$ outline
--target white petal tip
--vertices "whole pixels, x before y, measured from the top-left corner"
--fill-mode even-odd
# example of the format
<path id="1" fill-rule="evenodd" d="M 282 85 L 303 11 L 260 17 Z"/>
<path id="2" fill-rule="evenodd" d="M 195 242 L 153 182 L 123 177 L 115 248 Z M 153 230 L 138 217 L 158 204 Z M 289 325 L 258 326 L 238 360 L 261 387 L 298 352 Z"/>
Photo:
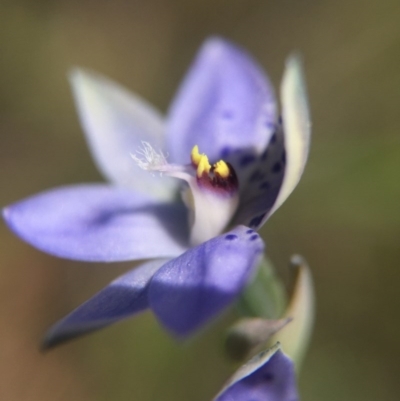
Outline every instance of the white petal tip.
<path id="1" fill-rule="evenodd" d="M 80 81 L 85 79 L 85 77 L 90 75 L 83 69 L 79 67 L 72 67 L 68 72 L 67 76 L 71 85 L 74 85 Z"/>
<path id="2" fill-rule="evenodd" d="M 109 82 L 106 78 L 95 72 L 83 68 L 77 67 L 73 67 L 68 73 L 68 78 L 71 85 L 74 91 L 80 91 L 87 89 L 91 89 L 93 90 L 100 85 Z"/>

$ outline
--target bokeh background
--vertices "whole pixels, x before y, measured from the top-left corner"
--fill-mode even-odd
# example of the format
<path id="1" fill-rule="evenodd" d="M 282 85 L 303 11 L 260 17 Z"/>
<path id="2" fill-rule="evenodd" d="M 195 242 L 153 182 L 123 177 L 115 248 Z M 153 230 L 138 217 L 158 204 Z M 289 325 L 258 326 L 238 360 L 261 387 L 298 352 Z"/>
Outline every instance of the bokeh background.
<path id="1" fill-rule="evenodd" d="M 74 65 L 89 67 L 115 79 L 146 98 L 165 112 L 178 84 L 202 40 L 213 33 L 225 36 L 247 48 L 268 72 L 276 87 L 280 83 L 285 57 L 293 50 L 300 50 L 304 58 L 312 112 L 313 140 L 310 160 L 300 186 L 263 229 L 271 259 L 282 270 L 293 252 L 305 255 L 314 272 L 317 298 L 317 319 L 312 345 L 299 380 L 302 397 L 306 401 L 355 400 L 398 400 L 400 391 L 400 299 L 399 294 L 400 272 L 400 181 L 400 2 L 393 0 L 276 0 L 136 0 L 0 1 L 0 206 L 42 190 L 69 183 L 98 181 L 102 179 L 92 164 L 74 108 L 65 73 Z M 210 401 L 233 369 L 221 352 L 222 331 L 233 315 L 228 313 L 204 333 L 185 344 L 177 344 L 165 334 L 149 313 L 43 354 L 37 349 L 43 334 L 49 326 L 131 265 L 94 265 L 62 260 L 41 253 L 14 237 L 1 222 L 0 229 L 0 400 L 5 401 L 183 400 Z"/>

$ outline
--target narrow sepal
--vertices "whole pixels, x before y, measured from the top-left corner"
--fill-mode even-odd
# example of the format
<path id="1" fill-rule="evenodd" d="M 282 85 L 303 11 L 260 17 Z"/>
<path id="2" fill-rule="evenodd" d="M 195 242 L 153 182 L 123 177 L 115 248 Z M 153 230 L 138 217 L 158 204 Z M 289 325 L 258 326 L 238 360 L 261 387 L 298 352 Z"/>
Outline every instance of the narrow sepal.
<path id="1" fill-rule="evenodd" d="M 143 311 L 148 308 L 148 303 L 147 290 L 150 279 L 160 266 L 165 263 L 165 260 L 156 260 L 144 264 L 119 277 L 90 299 L 76 309 L 52 327 L 47 333 L 42 344 L 42 349 L 48 349 L 65 342 L 99 329 L 126 318 L 131 317 Z"/>

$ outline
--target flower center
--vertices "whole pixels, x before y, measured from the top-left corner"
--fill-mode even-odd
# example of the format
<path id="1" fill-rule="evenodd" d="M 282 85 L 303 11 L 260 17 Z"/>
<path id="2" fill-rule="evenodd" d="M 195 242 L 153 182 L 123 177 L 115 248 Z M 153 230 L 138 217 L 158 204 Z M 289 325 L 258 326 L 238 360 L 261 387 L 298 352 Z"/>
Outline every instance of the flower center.
<path id="1" fill-rule="evenodd" d="M 201 186 L 219 192 L 221 196 L 232 196 L 238 189 L 238 180 L 235 171 L 231 165 L 222 160 L 218 161 L 213 165 L 210 164 L 208 158 L 205 154 L 200 154 L 197 145 L 192 148 L 191 157 L 192 165 L 196 170 L 197 183 Z"/>
<path id="2" fill-rule="evenodd" d="M 190 241 L 192 245 L 200 244 L 222 233 L 229 223 L 237 208 L 239 200 L 239 188 L 237 176 L 232 166 L 222 160 L 210 165 L 208 157 L 200 153 L 197 144 L 191 151 L 191 164 L 183 165 L 168 164 L 163 154 L 155 152 L 149 144 L 143 143 L 143 149 L 139 154 L 143 157 L 132 156 L 139 166 L 146 170 L 159 172 L 185 181 L 188 185 L 182 192 L 182 198 L 190 213 L 190 220 L 191 232 Z"/>

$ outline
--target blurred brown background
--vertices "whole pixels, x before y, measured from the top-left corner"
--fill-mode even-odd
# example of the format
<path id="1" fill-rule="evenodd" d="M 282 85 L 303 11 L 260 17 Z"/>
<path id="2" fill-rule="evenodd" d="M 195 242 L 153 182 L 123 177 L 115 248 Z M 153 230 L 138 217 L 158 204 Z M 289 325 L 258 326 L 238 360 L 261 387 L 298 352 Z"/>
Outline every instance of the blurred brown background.
<path id="1" fill-rule="evenodd" d="M 165 111 L 179 81 L 201 42 L 210 34 L 220 34 L 246 47 L 268 71 L 276 87 L 279 83 L 285 58 L 291 50 L 300 50 L 304 57 L 313 119 L 313 142 L 310 161 L 300 186 L 263 230 L 270 256 L 279 268 L 285 266 L 290 255 L 295 252 L 305 255 L 314 271 L 318 301 L 317 320 L 312 345 L 299 382 L 303 401 L 360 400 L 398 400 L 400 392 L 400 325 L 399 321 L 400 153 L 400 2 L 393 0 L 303 0 L 262 1 L 258 0 L 136 0 L 2 1 L 0 5 L 0 169 L 2 206 L 39 191 L 62 184 L 102 180 L 91 162 L 76 116 L 65 73 L 74 65 L 89 67 L 115 79 L 145 97 Z M 183 345 L 176 344 L 162 331 L 149 313 L 41 355 L 37 347 L 46 328 L 131 265 L 95 265 L 59 260 L 36 251 L 12 235 L 2 223 L 0 230 L 1 239 L 0 290 L 0 401 L 128 400 L 151 401 L 181 400 L 210 401 L 232 370 L 220 351 L 223 328 L 231 318 L 229 314 L 202 335 Z"/>

